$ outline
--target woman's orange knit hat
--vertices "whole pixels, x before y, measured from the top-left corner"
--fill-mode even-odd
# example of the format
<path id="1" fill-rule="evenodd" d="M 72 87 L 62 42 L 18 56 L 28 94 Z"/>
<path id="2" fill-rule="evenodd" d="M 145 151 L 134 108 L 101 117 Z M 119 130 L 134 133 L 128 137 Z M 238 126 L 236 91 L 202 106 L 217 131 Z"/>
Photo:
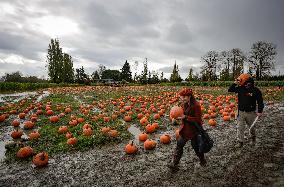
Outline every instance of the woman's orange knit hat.
<path id="1" fill-rule="evenodd" d="M 180 90 L 179 93 L 180 96 L 191 96 L 193 93 L 192 89 L 188 88 L 184 88 Z"/>

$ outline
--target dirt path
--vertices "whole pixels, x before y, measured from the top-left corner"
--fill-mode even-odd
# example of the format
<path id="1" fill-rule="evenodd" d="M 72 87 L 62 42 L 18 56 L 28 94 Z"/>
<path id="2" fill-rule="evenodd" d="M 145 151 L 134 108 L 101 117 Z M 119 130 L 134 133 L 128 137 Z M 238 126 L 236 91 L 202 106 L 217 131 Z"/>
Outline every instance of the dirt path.
<path id="1" fill-rule="evenodd" d="M 248 140 L 243 148 L 239 149 L 235 148 L 235 140 L 236 130 L 235 121 L 228 124 L 222 124 L 215 128 L 208 131 L 216 143 L 212 151 L 206 155 L 208 162 L 208 166 L 204 168 L 196 167 L 197 159 L 190 147 L 190 142 L 186 145 L 183 157 L 180 164 L 180 170 L 175 173 L 170 173 L 166 165 L 171 157 L 176 142 L 174 141 L 169 145 L 160 145 L 153 151 L 147 152 L 143 151 L 142 144 L 139 144 L 140 152 L 134 156 L 129 156 L 124 154 L 123 150 L 125 143 L 114 146 L 105 147 L 101 149 L 97 148 L 86 152 L 71 153 L 58 155 L 51 159 L 48 167 L 39 169 L 33 167 L 30 162 L 15 163 L 8 165 L 4 163 L 0 163 L 0 186 L 99 186 L 284 186 L 284 103 L 282 103 L 266 108 L 265 115 L 257 122 L 257 131 L 258 135 L 256 145 L 252 145 Z"/>

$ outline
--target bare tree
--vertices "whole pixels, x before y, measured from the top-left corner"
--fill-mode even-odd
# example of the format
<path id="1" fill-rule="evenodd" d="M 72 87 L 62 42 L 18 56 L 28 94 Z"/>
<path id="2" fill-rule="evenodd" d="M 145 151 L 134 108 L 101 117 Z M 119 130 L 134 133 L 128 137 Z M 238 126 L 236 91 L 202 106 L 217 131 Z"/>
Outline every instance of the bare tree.
<path id="1" fill-rule="evenodd" d="M 256 78 L 257 80 L 261 80 L 265 75 L 270 75 L 270 70 L 273 70 L 274 68 L 275 58 L 277 53 L 275 44 L 263 41 L 258 41 L 252 45 L 249 57 L 249 61 L 251 68 L 256 74 Z"/>
<path id="2" fill-rule="evenodd" d="M 205 63 L 201 68 L 202 79 L 205 80 L 217 80 L 217 64 L 219 60 L 219 56 L 218 52 L 214 51 L 208 51 L 202 58 L 201 56 L 201 61 Z"/>

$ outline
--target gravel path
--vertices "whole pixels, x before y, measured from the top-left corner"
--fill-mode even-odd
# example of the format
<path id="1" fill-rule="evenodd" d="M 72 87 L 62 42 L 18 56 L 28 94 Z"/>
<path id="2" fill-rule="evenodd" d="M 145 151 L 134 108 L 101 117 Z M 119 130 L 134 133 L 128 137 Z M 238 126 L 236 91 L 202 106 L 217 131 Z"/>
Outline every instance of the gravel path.
<path id="1" fill-rule="evenodd" d="M 180 170 L 175 173 L 171 173 L 166 166 L 171 157 L 176 141 L 172 141 L 171 145 L 164 145 L 158 144 L 157 148 L 153 151 L 145 152 L 142 148 L 142 144 L 139 144 L 139 153 L 134 156 L 125 155 L 123 151 L 124 147 L 127 142 L 114 146 L 93 149 L 85 152 L 70 153 L 58 155 L 50 159 L 49 167 L 41 168 L 34 168 L 30 162 L 13 163 L 13 164 L 0 163 L 0 187 L 9 186 L 284 186 L 284 103 L 278 103 L 271 106 L 267 107 L 264 116 L 257 123 L 257 143 L 253 146 L 248 139 L 243 148 L 235 148 L 235 143 L 236 128 L 235 121 L 225 124 L 220 124 L 215 128 L 210 128 L 208 132 L 215 141 L 215 145 L 211 152 L 206 155 L 208 162 L 208 166 L 204 168 L 198 167 L 197 159 L 189 143 L 185 147 L 183 157 L 180 164 Z"/>

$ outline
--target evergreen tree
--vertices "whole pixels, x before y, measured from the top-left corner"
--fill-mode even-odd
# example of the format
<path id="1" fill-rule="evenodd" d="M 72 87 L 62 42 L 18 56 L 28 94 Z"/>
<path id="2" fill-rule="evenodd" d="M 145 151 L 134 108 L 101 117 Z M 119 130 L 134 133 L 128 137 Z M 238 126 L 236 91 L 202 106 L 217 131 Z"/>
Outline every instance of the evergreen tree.
<path id="1" fill-rule="evenodd" d="M 189 73 L 186 79 L 184 80 L 189 81 L 193 81 L 194 79 L 193 70 L 194 69 L 190 68 Z"/>
<path id="2" fill-rule="evenodd" d="M 76 68 L 76 73 L 75 78 L 76 76 L 76 82 L 80 84 L 89 84 L 90 82 L 89 77 L 85 72 L 83 65 L 81 68 L 77 69 Z"/>
<path id="3" fill-rule="evenodd" d="M 98 71 L 96 70 L 97 71 L 93 72 L 91 76 L 93 81 L 95 81 L 99 79 L 100 79 L 100 77 Z"/>
<path id="4" fill-rule="evenodd" d="M 120 75 L 122 80 L 127 80 L 125 81 L 131 82 L 132 80 L 132 72 L 130 70 L 130 66 L 128 62 L 127 63 L 127 59 L 123 66 L 121 70 L 121 74 Z"/>
<path id="5" fill-rule="evenodd" d="M 170 82 L 181 82 L 182 80 L 182 79 L 179 74 L 178 72 L 179 70 L 178 71 L 178 66 L 176 65 L 176 61 L 174 65 L 173 71 L 170 77 Z"/>
<path id="6" fill-rule="evenodd" d="M 147 84 L 148 77 L 147 79 L 148 71 L 147 58 L 146 59 L 144 63 L 144 68 L 140 77 L 140 82 L 143 84 Z"/>
<path id="7" fill-rule="evenodd" d="M 73 66 L 72 57 L 69 55 L 65 53 L 64 52 L 63 59 L 63 66 L 62 70 L 63 74 L 62 77 L 63 75 L 63 82 L 69 83 L 73 83 L 74 81 L 74 70 Z"/>
<path id="8" fill-rule="evenodd" d="M 73 82 L 74 78 L 74 74 L 73 63 L 70 55 L 62 53 L 62 48 L 60 48 L 59 40 L 57 39 L 51 39 L 48 50 L 47 59 L 48 75 L 51 81 L 52 82 L 56 83 L 65 82 Z"/>

